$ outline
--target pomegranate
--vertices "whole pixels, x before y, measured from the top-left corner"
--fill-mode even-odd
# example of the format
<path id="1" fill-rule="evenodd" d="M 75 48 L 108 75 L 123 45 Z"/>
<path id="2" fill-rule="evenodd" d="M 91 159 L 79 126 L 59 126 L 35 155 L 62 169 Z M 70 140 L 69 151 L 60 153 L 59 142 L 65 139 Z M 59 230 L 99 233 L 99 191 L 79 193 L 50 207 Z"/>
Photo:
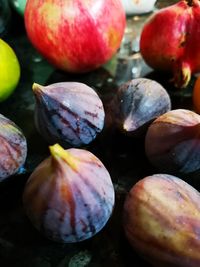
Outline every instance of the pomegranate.
<path id="1" fill-rule="evenodd" d="M 173 80 L 176 87 L 183 88 L 187 86 L 191 78 L 192 73 L 200 72 L 200 45 L 199 47 L 200 39 L 200 0 L 182 0 L 175 4 L 162 9 L 152 15 L 150 19 L 145 24 L 142 30 L 140 44 L 141 53 L 146 63 L 155 69 L 172 72 L 173 72 Z"/>
<path id="2" fill-rule="evenodd" d="M 71 72 L 86 72 L 94 69 L 102 65 L 112 57 L 120 46 L 125 27 L 125 12 L 120 0 L 34 0 L 28 0 L 26 5 L 24 17 L 27 34 L 33 45 L 48 61 L 60 69 Z"/>

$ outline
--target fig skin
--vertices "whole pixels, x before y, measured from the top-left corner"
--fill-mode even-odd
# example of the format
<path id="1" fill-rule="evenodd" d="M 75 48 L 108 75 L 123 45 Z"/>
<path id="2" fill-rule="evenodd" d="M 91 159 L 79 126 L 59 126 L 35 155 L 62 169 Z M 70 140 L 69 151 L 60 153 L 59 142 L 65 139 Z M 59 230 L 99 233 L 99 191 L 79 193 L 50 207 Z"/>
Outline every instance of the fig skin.
<path id="1" fill-rule="evenodd" d="M 46 86 L 42 86 L 35 83 L 33 85 L 33 91 L 36 99 L 35 112 L 35 124 L 38 131 L 49 144 L 59 143 L 63 146 L 67 148 L 69 145 L 78 147 L 89 144 L 91 142 L 95 139 L 97 134 L 101 132 L 104 126 L 104 122 L 105 114 L 103 104 L 96 92 L 90 87 L 82 83 L 74 82 L 59 82 L 61 83 L 56 83 Z"/>
<path id="2" fill-rule="evenodd" d="M 81 241 L 90 238 L 100 231 L 104 227 L 111 215 L 114 205 L 115 198 L 113 185 L 109 173 L 100 160 L 90 152 L 85 150 L 72 148 L 65 151 L 60 145 L 57 144 L 50 147 L 51 156 L 42 162 L 34 171 L 26 183 L 23 195 L 23 202 L 26 213 L 33 225 L 47 238 L 57 242 L 66 243 L 72 243 Z"/>
<path id="3" fill-rule="evenodd" d="M 0 149 L 0 182 L 1 182 L 7 178 L 17 173 L 20 168 L 21 167 L 22 167 L 25 162 L 27 155 L 27 142 L 25 137 L 21 129 L 12 121 L 1 114 L 0 115 L 0 144 L 1 142 Z"/>
<path id="4" fill-rule="evenodd" d="M 138 78 L 129 81 L 121 85 L 118 90 L 116 95 L 113 100 L 112 106 L 113 114 L 113 119 L 115 126 L 123 132 L 127 134 L 136 134 L 141 132 L 145 130 L 151 121 L 156 118 L 160 115 L 170 110 L 171 108 L 171 101 L 169 96 L 166 90 L 157 82 L 153 80 L 144 78 Z"/>
<path id="5" fill-rule="evenodd" d="M 134 185 L 128 194 L 125 200 L 123 212 L 123 225 L 126 236 L 132 247 L 138 252 L 155 267 L 200 267 L 200 253 L 199 255 L 200 245 L 199 233 L 200 225 L 200 195 L 198 191 L 182 180 L 175 176 L 164 174 L 156 174 L 144 178 Z"/>
<path id="6" fill-rule="evenodd" d="M 145 139 L 145 152 L 148 159 L 151 163 L 154 166 L 160 171 L 169 173 L 174 174 L 189 174 L 198 173 L 200 169 L 200 115 L 199 115 L 192 111 L 184 109 L 177 109 L 168 112 L 160 116 L 155 120 L 151 124 L 147 131 Z"/>

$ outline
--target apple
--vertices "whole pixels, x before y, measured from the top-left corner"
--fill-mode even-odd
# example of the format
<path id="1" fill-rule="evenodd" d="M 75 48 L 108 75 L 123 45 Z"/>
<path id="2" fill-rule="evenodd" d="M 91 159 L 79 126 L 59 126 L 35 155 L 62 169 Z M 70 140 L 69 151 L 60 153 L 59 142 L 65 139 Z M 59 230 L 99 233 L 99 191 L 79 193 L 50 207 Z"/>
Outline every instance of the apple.
<path id="1" fill-rule="evenodd" d="M 108 61 L 117 51 L 120 46 L 124 32 L 126 22 L 125 13 L 121 0 L 28 0 L 26 5 L 24 17 L 27 34 L 32 44 L 40 53 L 46 59 L 57 68 L 65 71 L 78 73 L 92 71 Z"/>

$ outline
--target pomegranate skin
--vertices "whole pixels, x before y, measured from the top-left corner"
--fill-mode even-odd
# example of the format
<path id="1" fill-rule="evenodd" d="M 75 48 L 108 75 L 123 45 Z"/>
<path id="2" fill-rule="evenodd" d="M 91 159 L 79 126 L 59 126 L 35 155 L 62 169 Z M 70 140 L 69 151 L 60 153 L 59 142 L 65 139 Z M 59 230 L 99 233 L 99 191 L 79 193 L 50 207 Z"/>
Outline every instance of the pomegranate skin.
<path id="1" fill-rule="evenodd" d="M 200 71 L 200 51 L 199 47 L 200 37 L 200 1 L 196 0 L 188 1 L 182 1 L 178 2 L 178 3 L 162 9 L 153 15 L 144 26 L 141 34 L 140 47 L 142 56 L 148 65 L 157 70 L 173 72 L 174 85 L 179 88 L 185 88 L 191 79 L 191 74 Z"/>
<path id="2" fill-rule="evenodd" d="M 125 12 L 120 0 L 95 0 L 91 1 L 81 0 L 28 0 L 27 3 L 24 16 L 27 34 L 31 42 L 38 51 L 51 63 L 58 68 L 70 72 L 86 72 L 94 69 L 100 66 L 110 59 L 119 47 L 122 39 L 125 27 Z"/>

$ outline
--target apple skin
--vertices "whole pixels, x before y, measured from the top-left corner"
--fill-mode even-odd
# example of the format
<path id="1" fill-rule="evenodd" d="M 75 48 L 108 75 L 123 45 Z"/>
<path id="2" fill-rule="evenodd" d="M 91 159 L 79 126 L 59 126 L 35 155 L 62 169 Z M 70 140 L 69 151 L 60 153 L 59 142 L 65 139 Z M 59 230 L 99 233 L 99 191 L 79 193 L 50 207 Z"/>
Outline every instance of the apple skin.
<path id="1" fill-rule="evenodd" d="M 40 53 L 46 59 L 57 68 L 65 71 L 78 73 L 92 71 L 108 61 L 117 51 L 120 46 L 122 38 L 124 33 L 126 21 L 124 9 L 120 0 L 28 0 L 26 5 L 24 17 L 27 34 L 32 44 Z"/>

